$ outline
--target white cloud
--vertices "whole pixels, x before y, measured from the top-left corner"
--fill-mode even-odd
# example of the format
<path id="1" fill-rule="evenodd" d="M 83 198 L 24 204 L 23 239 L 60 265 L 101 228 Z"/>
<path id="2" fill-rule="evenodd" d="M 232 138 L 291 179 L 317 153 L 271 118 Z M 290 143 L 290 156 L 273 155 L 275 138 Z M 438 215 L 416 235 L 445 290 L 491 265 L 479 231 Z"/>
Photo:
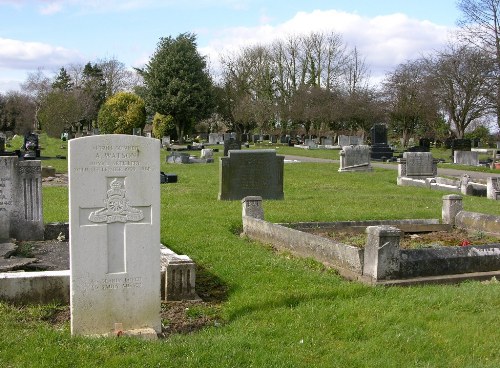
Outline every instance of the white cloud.
<path id="1" fill-rule="evenodd" d="M 239 50 L 241 47 L 258 44 L 265 44 L 289 35 L 308 34 L 314 31 L 319 32 L 327 32 L 332 31 L 341 35 L 345 43 L 350 47 L 356 47 L 372 72 L 372 77 L 380 79 L 383 74 L 394 69 L 397 65 L 411 59 L 419 58 L 423 54 L 443 48 L 448 39 L 451 29 L 425 21 L 410 18 L 403 14 L 395 14 L 379 16 L 372 18 L 365 17 L 354 13 L 349 13 L 333 10 L 323 11 L 317 10 L 309 13 L 299 12 L 291 19 L 283 23 L 274 26 L 262 25 L 255 27 L 239 27 L 222 30 L 209 41 L 200 51 L 209 56 L 213 63 L 218 59 L 218 55 Z"/>
<path id="2" fill-rule="evenodd" d="M 79 52 L 61 47 L 38 42 L 26 42 L 12 39 L 0 38 L 0 68 L 17 69 L 35 69 L 39 67 L 52 68 L 58 68 L 69 63 L 76 62 L 81 62 L 83 59 Z"/>

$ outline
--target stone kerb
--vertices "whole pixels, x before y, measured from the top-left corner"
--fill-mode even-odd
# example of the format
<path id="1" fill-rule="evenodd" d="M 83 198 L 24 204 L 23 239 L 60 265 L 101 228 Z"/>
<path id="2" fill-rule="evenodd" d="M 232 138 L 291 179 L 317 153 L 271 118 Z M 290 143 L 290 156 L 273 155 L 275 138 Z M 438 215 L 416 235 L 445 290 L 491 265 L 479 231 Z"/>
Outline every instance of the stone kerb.
<path id="1" fill-rule="evenodd" d="M 355 146 L 351 145 L 352 146 L 344 146 L 340 153 L 340 165 L 339 172 L 364 171 L 372 171 L 372 167 L 370 161 L 370 147 L 366 145 L 359 145 Z"/>
<path id="2" fill-rule="evenodd" d="M 432 158 L 432 153 L 428 152 L 403 152 L 403 158 L 398 159 L 398 178 L 407 177 L 409 178 L 420 179 L 432 178 L 437 176 L 437 164 L 438 160 Z"/>
<path id="3" fill-rule="evenodd" d="M 15 156 L 2 156 L 0 159 L 0 238 L 15 238 L 19 240 L 42 240 L 44 232 L 42 202 L 42 192 L 41 161 L 37 160 L 21 161 Z"/>
<path id="4" fill-rule="evenodd" d="M 455 224 L 455 219 L 458 213 L 463 210 L 462 196 L 454 194 L 449 195 L 442 196 L 442 222 L 449 225 L 454 226 Z"/>
<path id="5" fill-rule="evenodd" d="M 160 310 L 160 238 L 160 195 L 158 175 L 160 171 L 160 145 L 158 140 L 144 137 L 127 135 L 101 135 L 69 140 L 69 177 L 71 300 L 71 331 L 73 335 L 107 335 L 122 331 L 142 330 L 152 336 L 161 331 Z"/>
<path id="6" fill-rule="evenodd" d="M 248 216 L 259 219 L 264 220 L 264 211 L 262 205 L 262 197 L 258 196 L 247 196 L 241 200 L 242 204 L 242 217 Z"/>
<path id="7" fill-rule="evenodd" d="M 220 163 L 219 191 L 218 200 L 240 200 L 247 196 L 260 196 L 264 199 L 275 199 L 279 200 L 284 198 L 283 187 L 284 156 L 277 156 L 275 150 L 264 149 L 262 150 L 255 150 L 229 151 L 228 157 L 222 157 Z"/>
<path id="8" fill-rule="evenodd" d="M 368 235 L 364 253 L 364 262 L 363 275 L 375 280 L 395 278 L 399 276 L 400 264 L 400 249 L 399 245 L 402 231 L 395 227 L 389 226 L 369 226 L 366 230 Z"/>
<path id="9" fill-rule="evenodd" d="M 487 198 L 495 200 L 500 200 L 500 178 L 498 177 L 490 177 L 488 178 L 487 179 Z"/>

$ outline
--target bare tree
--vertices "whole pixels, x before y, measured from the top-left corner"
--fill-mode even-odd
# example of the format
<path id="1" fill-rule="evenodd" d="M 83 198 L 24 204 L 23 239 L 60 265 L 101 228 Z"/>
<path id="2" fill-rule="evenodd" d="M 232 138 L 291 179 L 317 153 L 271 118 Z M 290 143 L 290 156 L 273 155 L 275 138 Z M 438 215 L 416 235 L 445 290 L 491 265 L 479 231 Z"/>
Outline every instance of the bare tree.
<path id="1" fill-rule="evenodd" d="M 421 124 L 424 124 L 426 110 L 427 108 L 426 103 L 428 95 L 424 89 L 426 69 L 423 60 L 409 61 L 398 66 L 395 71 L 387 75 L 383 85 L 383 91 L 391 127 L 393 130 L 402 135 L 403 141 L 403 146 L 406 147 L 410 138 L 416 131 Z"/>
<path id="2" fill-rule="evenodd" d="M 462 139 L 468 126 L 475 121 L 484 117 L 492 112 L 489 95 L 491 89 L 492 61 L 484 51 L 465 45 L 450 45 L 446 50 L 429 59 L 427 64 L 435 94 L 440 104 L 441 108 L 451 127 L 454 127 L 458 137 Z"/>
<path id="3" fill-rule="evenodd" d="M 500 0 L 458 0 L 457 4 L 458 8 L 462 13 L 462 18 L 457 22 L 463 31 L 459 32 L 463 39 L 487 53 L 493 61 L 494 69 L 493 77 L 494 83 L 491 90 L 493 93 L 489 94 L 491 102 L 494 106 L 497 120 L 497 126 L 500 127 Z"/>

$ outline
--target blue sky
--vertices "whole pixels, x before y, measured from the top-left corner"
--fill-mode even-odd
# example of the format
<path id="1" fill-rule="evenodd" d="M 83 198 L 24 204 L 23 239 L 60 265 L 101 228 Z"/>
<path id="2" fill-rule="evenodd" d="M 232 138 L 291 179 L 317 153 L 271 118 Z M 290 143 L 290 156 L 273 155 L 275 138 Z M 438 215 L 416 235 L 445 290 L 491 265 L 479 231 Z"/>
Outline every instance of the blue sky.
<path id="1" fill-rule="evenodd" d="M 402 62 L 443 47 L 460 14 L 456 7 L 456 0 L 311 0 L 307 1 L 281 0 L 164 0 L 71 0 L 61 1 L 39 0 L 0 0 L 0 92 L 18 88 L 20 82 L 26 79 L 27 73 L 42 67 L 50 76 L 61 67 L 70 64 L 82 64 L 102 58 L 115 58 L 130 67 L 144 65 L 152 55 L 160 37 L 175 36 L 186 31 L 197 34 L 199 50 L 210 58 L 212 64 L 216 64 L 220 54 L 251 44 L 271 42 L 281 36 L 319 31 L 333 31 L 341 34 L 349 47 L 357 47 L 371 71 L 372 77 L 379 78 Z"/>

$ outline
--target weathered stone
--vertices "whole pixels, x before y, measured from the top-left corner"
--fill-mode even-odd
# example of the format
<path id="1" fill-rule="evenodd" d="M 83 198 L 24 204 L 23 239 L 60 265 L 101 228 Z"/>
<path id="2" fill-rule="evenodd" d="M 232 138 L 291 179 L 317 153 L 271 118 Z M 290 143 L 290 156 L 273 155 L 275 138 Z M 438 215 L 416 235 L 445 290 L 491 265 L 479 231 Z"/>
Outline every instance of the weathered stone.
<path id="1" fill-rule="evenodd" d="M 262 205 L 262 197 L 256 196 L 248 196 L 242 199 L 242 216 L 249 216 L 260 219 L 264 219 L 264 211 Z"/>
<path id="2" fill-rule="evenodd" d="M 43 239 L 43 221 L 42 200 L 41 177 L 41 162 L 37 160 L 27 161 L 19 161 L 18 157 L 14 156 L 7 157 L 3 155 L 0 159 L 0 239 L 11 238 L 15 238 L 19 240 L 39 240 Z"/>
<path id="3" fill-rule="evenodd" d="M 454 226 L 455 224 L 455 219 L 458 213 L 463 210 L 462 197 L 459 195 L 450 194 L 452 195 L 446 195 L 442 197 L 442 222 L 449 225 Z"/>
<path id="4" fill-rule="evenodd" d="M 340 165 L 339 172 L 366 171 L 372 171 L 372 167 L 370 161 L 370 147 L 366 145 L 358 145 L 356 146 L 344 146 L 340 153 Z"/>
<path id="5" fill-rule="evenodd" d="M 363 275 L 367 276 L 375 280 L 396 278 L 399 276 L 400 262 L 400 249 L 399 247 L 400 239 L 403 233 L 397 228 L 389 226 L 369 226 L 366 230 L 368 235 L 364 253 L 364 262 Z"/>

